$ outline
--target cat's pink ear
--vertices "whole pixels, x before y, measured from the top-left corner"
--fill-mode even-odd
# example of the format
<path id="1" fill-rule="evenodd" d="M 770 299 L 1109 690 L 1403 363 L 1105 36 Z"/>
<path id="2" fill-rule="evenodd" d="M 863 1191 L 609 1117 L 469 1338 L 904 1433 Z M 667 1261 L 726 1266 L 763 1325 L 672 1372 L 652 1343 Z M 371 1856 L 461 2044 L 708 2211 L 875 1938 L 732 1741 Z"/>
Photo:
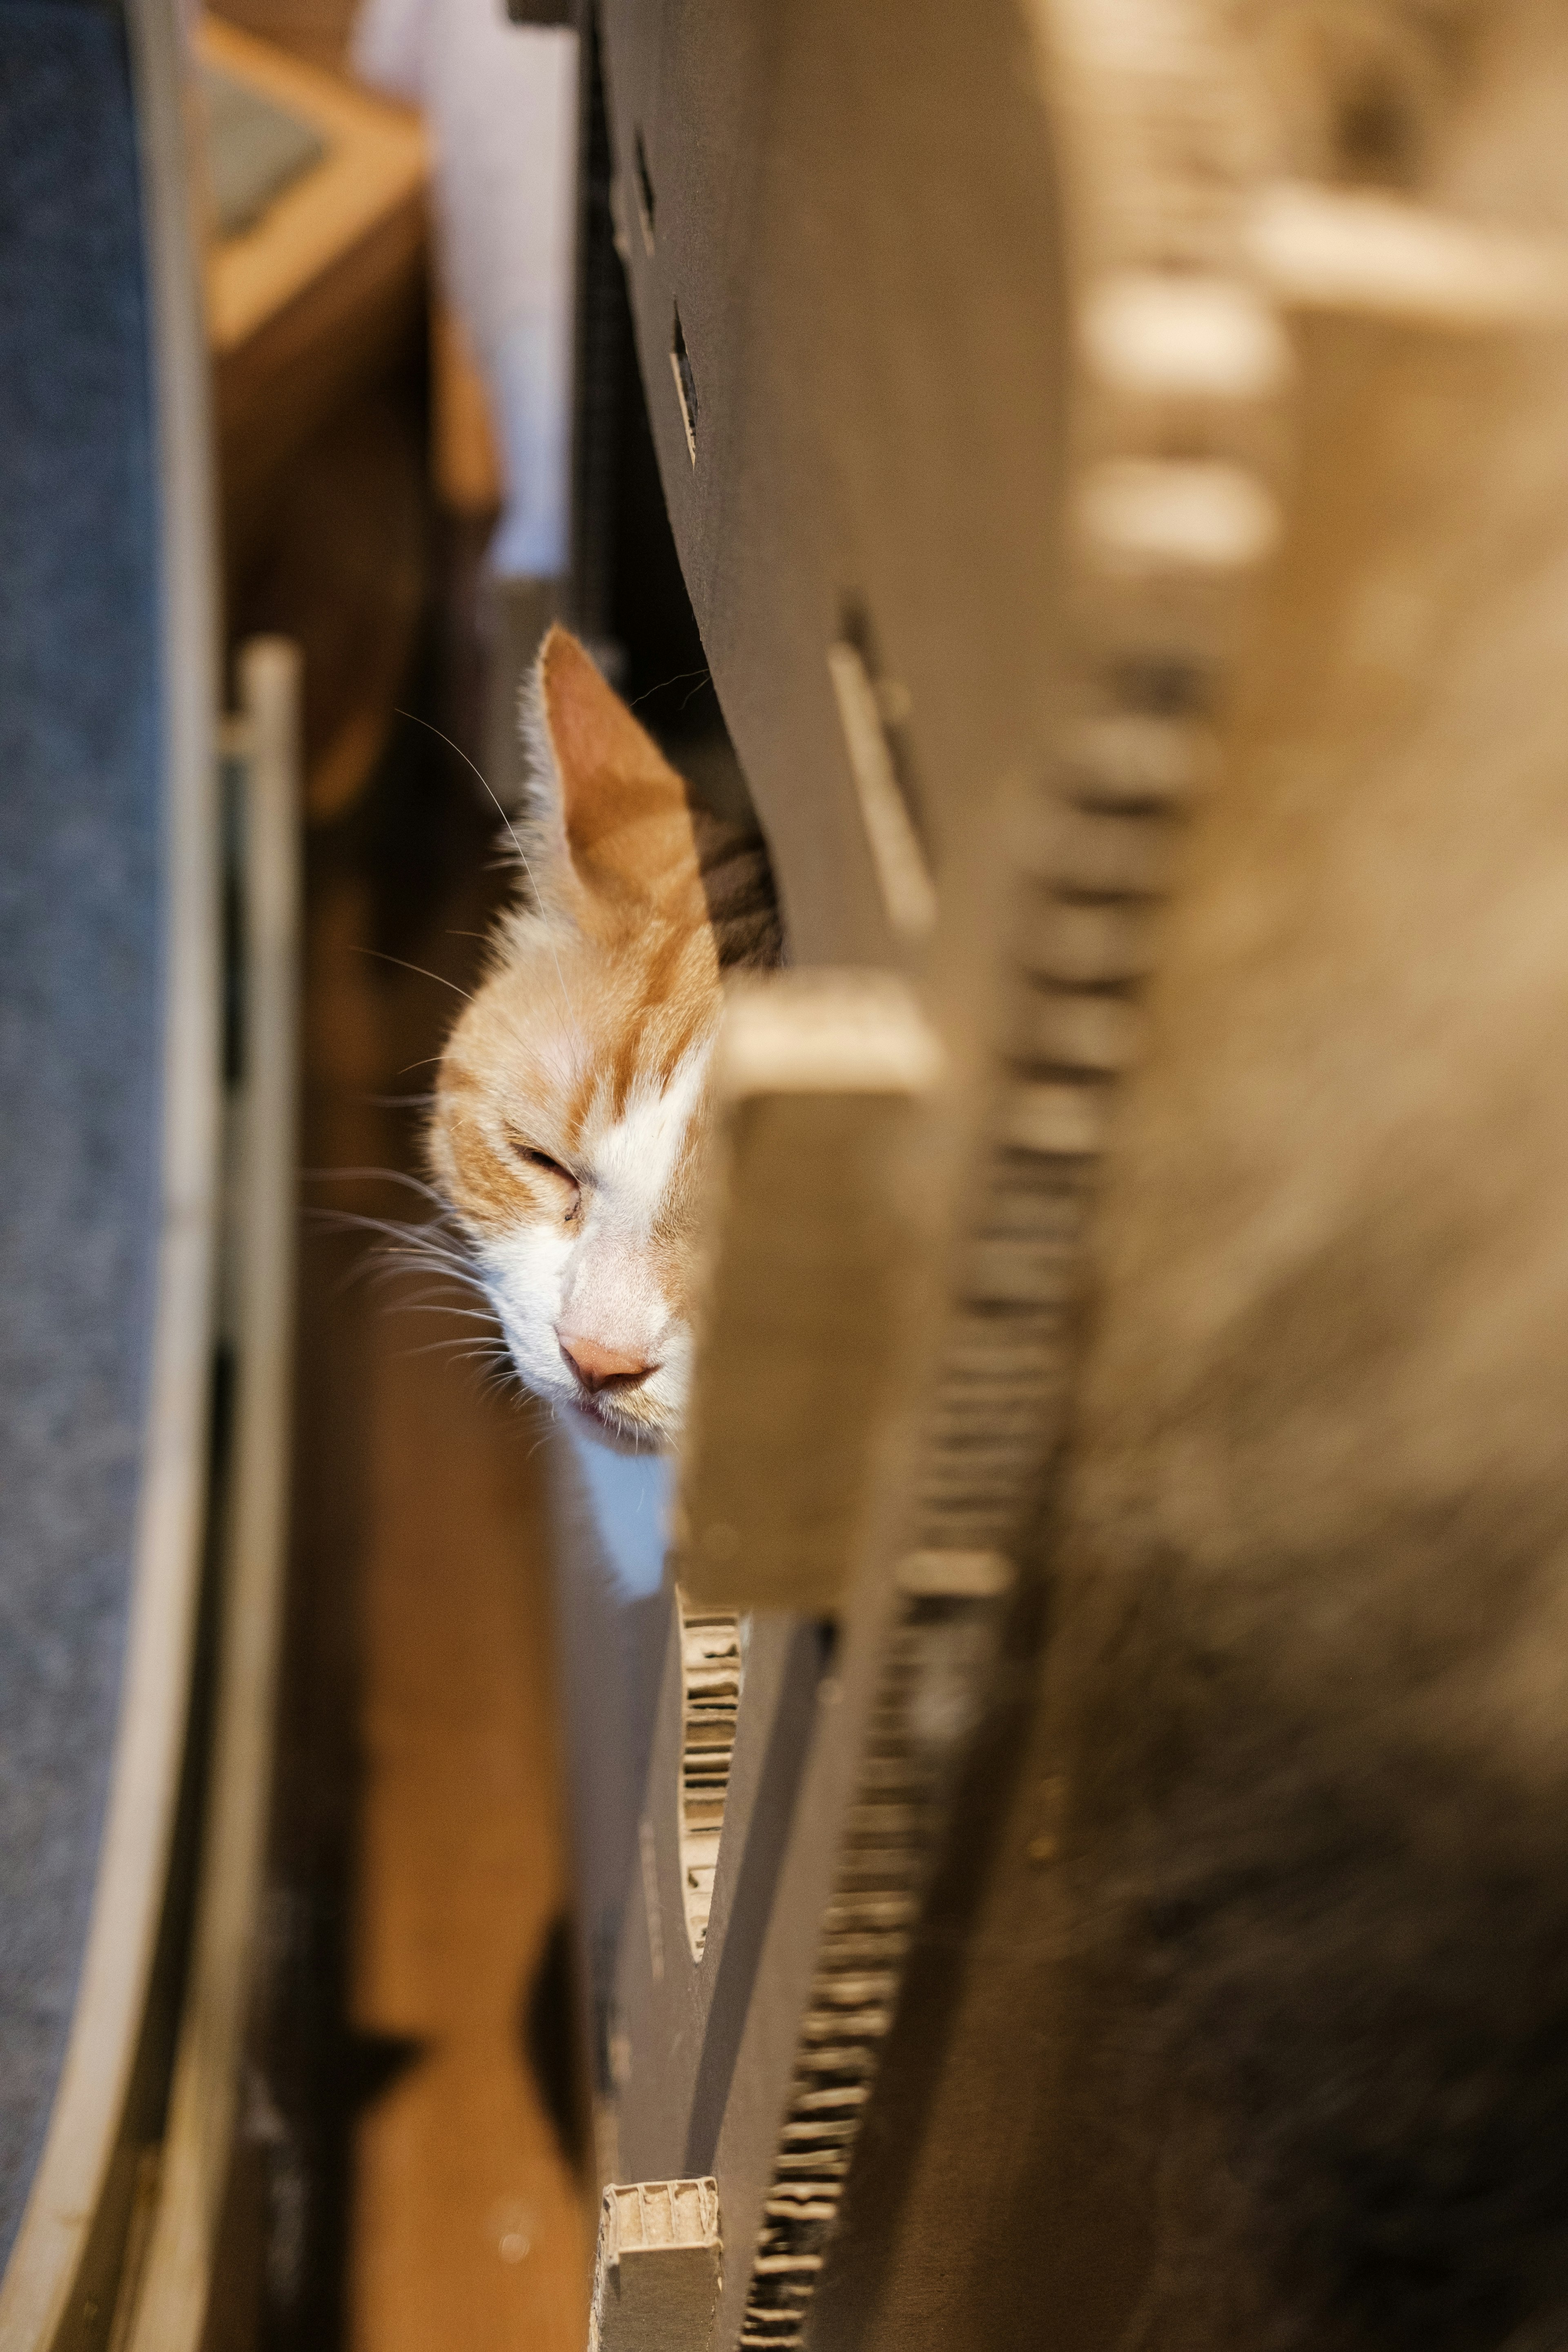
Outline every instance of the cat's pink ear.
<path id="1" fill-rule="evenodd" d="M 538 812 L 551 837 L 546 873 L 539 877 L 543 896 L 562 900 L 580 919 L 630 915 L 700 889 L 698 858 L 682 782 L 574 637 L 557 625 L 545 636 L 535 671 L 534 718 L 543 773 L 536 786 L 553 800 L 553 807 Z"/>

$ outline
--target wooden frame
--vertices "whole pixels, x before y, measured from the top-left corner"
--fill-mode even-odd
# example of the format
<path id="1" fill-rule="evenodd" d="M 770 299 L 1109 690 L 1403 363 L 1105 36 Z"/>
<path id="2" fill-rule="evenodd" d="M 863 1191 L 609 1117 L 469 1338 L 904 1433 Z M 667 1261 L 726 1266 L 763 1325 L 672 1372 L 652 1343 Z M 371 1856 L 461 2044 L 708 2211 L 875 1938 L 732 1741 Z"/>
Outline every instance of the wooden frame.
<path id="1" fill-rule="evenodd" d="M 226 747 L 241 798 L 239 899 L 242 909 L 243 1077 L 228 1106 L 232 1224 L 226 1240 L 238 1387 L 222 1539 L 221 1645 L 195 1934 L 155 2192 L 141 2259 L 121 2287 L 125 2352 L 195 2352 L 208 2317 L 220 2220 L 240 2115 L 244 2052 L 258 1935 L 272 1777 L 276 1691 L 288 1541 L 297 1171 L 297 992 L 300 960 L 300 656 L 285 640 L 253 640 L 240 654 L 240 715 L 226 730 Z"/>
<path id="2" fill-rule="evenodd" d="M 428 144 L 417 116 L 208 16 L 196 26 L 197 55 L 269 97 L 320 132 L 326 158 L 279 194 L 254 228 L 207 247 L 205 271 L 229 563 L 240 561 L 264 520 L 268 484 L 356 381 L 370 378 L 420 327 L 424 317 Z"/>

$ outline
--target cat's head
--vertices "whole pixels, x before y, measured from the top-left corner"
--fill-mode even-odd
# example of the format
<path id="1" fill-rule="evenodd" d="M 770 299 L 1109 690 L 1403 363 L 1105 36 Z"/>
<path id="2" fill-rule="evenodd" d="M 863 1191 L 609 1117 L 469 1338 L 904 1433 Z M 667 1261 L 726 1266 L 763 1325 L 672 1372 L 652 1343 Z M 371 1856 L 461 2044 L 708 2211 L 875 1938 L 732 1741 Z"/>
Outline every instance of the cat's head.
<path id="1" fill-rule="evenodd" d="M 499 927 L 488 976 L 451 1035 L 440 1066 L 430 1144 L 436 1177 L 463 1231 L 520 1376 L 528 1388 L 622 1446 L 668 1445 L 679 1429 L 689 1380 L 696 1200 L 723 967 L 776 961 L 776 920 L 760 845 L 690 808 L 681 781 L 574 637 L 555 628 L 541 651 L 524 718 L 535 765 L 531 805 L 517 825 L 526 896 Z"/>

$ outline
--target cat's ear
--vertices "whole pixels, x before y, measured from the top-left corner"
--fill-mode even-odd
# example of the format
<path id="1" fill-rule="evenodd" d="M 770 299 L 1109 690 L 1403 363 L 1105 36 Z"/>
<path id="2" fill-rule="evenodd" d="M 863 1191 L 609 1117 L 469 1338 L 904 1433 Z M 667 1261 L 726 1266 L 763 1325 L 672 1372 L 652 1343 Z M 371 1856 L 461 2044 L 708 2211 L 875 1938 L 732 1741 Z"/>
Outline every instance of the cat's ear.
<path id="1" fill-rule="evenodd" d="M 540 903 L 594 925 L 645 911 L 700 888 L 698 856 L 683 784 L 574 635 L 556 625 L 543 640 L 523 709 L 523 724 L 534 757 L 529 853 Z"/>

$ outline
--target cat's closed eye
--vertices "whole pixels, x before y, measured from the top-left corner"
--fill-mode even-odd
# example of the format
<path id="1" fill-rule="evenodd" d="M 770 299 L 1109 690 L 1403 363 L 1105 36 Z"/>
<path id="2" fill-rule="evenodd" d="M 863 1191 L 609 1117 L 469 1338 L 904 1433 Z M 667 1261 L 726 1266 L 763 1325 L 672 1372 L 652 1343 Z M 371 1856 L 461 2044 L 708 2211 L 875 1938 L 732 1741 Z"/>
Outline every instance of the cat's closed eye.
<path id="1" fill-rule="evenodd" d="M 568 1196 L 563 1212 L 566 1221 L 571 1221 L 576 1216 L 580 1203 L 580 1188 L 577 1179 L 556 1160 L 529 1144 L 514 1139 L 512 1148 L 520 1160 L 556 1179 L 566 1189 Z"/>

